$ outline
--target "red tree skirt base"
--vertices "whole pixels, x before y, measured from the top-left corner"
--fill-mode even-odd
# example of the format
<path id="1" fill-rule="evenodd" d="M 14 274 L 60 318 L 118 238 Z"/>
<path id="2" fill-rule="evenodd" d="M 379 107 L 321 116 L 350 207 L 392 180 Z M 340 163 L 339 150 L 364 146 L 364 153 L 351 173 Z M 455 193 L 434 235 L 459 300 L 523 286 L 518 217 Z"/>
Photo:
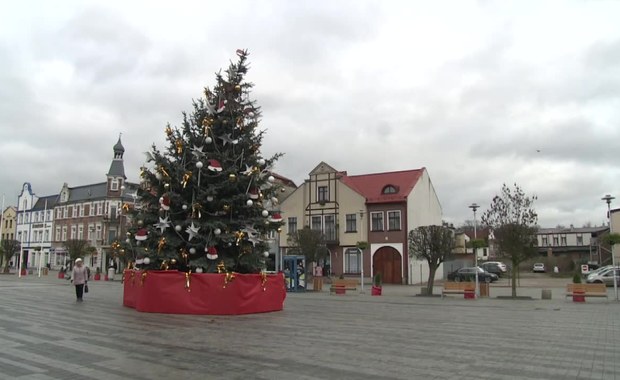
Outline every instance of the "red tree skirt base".
<path id="1" fill-rule="evenodd" d="M 268 275 L 263 279 L 260 274 L 235 274 L 232 280 L 226 281 L 227 274 L 199 274 L 193 273 L 188 276 L 185 272 L 171 271 L 141 271 L 125 270 L 123 277 L 124 284 L 123 305 L 144 312 L 174 314 L 236 315 L 279 311 L 283 309 L 286 292 L 283 273 Z"/>

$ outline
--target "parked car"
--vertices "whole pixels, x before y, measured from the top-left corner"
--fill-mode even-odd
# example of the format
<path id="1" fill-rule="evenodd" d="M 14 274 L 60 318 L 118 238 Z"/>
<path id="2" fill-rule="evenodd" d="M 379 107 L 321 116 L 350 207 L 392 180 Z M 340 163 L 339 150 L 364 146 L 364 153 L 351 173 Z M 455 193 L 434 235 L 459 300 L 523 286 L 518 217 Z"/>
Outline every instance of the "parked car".
<path id="1" fill-rule="evenodd" d="M 505 264 L 501 262 L 492 261 L 488 261 L 481 264 L 479 266 L 483 269 L 491 273 L 496 274 L 499 278 L 507 272 L 507 268 Z"/>
<path id="2" fill-rule="evenodd" d="M 613 286 L 614 280 L 614 271 L 616 278 L 616 283 L 620 285 L 620 268 L 616 266 L 615 270 L 610 267 L 599 272 L 590 274 L 587 276 L 586 281 L 588 283 L 603 283 L 607 286 Z"/>
<path id="3" fill-rule="evenodd" d="M 598 274 L 609 269 L 613 267 L 610 265 L 605 265 L 607 266 L 603 266 L 597 269 L 591 270 L 587 273 L 585 275 L 586 278 L 593 274 Z"/>
<path id="4" fill-rule="evenodd" d="M 447 279 L 450 281 L 454 281 L 458 282 L 463 281 L 475 281 L 476 270 L 478 273 L 478 281 L 490 283 L 498 280 L 498 276 L 496 274 L 490 273 L 479 267 L 464 267 L 452 272 L 448 274 Z"/>
<path id="5" fill-rule="evenodd" d="M 544 263 L 537 263 L 533 264 L 532 272 L 545 273 L 546 271 Z"/>

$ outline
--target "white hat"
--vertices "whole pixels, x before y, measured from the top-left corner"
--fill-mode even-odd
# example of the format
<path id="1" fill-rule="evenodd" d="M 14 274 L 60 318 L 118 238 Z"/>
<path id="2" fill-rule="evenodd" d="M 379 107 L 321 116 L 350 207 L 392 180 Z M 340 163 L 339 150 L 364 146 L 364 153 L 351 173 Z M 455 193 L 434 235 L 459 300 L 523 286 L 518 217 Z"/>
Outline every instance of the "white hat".
<path id="1" fill-rule="evenodd" d="M 78 258 L 74 261 L 77 263 L 78 262 L 82 262 L 82 259 L 80 258 Z"/>

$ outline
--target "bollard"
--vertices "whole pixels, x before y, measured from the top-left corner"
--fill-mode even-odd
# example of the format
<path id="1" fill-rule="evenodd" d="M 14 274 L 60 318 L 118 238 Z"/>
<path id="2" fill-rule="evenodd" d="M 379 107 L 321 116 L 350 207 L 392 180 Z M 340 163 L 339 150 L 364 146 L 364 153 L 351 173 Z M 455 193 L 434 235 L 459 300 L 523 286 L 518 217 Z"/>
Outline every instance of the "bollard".
<path id="1" fill-rule="evenodd" d="M 550 289 L 542 289 L 542 293 L 541 298 L 544 300 L 553 298 L 552 297 L 552 293 Z"/>

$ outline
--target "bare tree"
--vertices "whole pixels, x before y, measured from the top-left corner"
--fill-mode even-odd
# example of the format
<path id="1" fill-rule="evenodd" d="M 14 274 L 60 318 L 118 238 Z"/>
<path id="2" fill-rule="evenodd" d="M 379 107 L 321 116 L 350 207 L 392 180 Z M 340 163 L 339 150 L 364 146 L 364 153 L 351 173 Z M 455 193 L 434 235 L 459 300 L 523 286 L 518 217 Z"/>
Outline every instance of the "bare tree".
<path id="1" fill-rule="evenodd" d="M 4 263 L 4 268 L 3 270 L 5 274 L 9 272 L 9 259 L 19 252 L 21 248 L 19 240 L 8 240 L 3 240 L 0 248 L 2 252 L 2 256 Z"/>
<path id="2" fill-rule="evenodd" d="M 64 244 L 71 260 L 71 268 L 73 262 L 78 258 L 82 257 L 86 254 L 92 252 L 92 248 L 87 240 L 77 239 L 66 240 Z"/>
<path id="3" fill-rule="evenodd" d="M 427 283 L 427 294 L 432 294 L 434 282 L 435 274 L 440 264 L 449 259 L 456 244 L 453 230 L 445 225 L 431 225 L 429 226 L 421 226 L 409 232 L 409 255 L 428 262 L 429 270 L 429 275 Z"/>
<path id="4" fill-rule="evenodd" d="M 313 230 L 307 226 L 290 234 L 289 233 L 288 241 L 294 251 L 295 249 L 301 255 L 306 256 L 306 263 L 317 262 L 321 259 L 326 257 L 328 251 L 325 246 L 323 236 L 321 231 Z"/>
<path id="5" fill-rule="evenodd" d="M 537 254 L 536 240 L 537 224 L 537 215 L 533 207 L 536 196 L 528 197 L 516 183 L 512 191 L 507 185 L 503 184 L 500 195 L 496 195 L 493 199 L 489 209 L 484 212 L 481 219 L 482 224 L 490 228 L 499 251 L 499 255 L 508 258 L 512 265 L 512 297 L 517 298 L 516 283 L 519 264 Z"/>

